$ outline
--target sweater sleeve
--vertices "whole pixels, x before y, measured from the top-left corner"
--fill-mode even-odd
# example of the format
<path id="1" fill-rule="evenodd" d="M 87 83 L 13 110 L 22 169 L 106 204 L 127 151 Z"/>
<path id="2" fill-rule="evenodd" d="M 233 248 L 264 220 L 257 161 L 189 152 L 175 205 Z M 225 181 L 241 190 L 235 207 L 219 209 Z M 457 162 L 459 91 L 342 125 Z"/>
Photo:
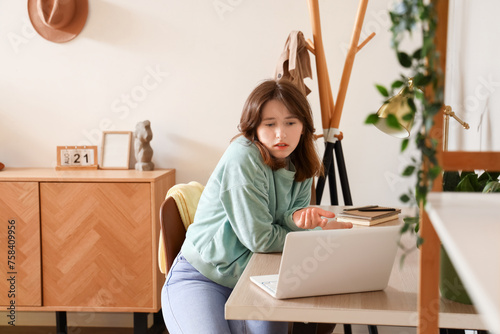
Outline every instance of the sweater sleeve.
<path id="1" fill-rule="evenodd" d="M 311 200 L 312 182 L 312 178 L 311 178 L 301 183 L 300 191 L 290 210 L 285 213 L 283 218 L 284 220 L 284 225 L 292 231 L 297 231 L 304 230 L 297 226 L 293 220 L 293 213 L 296 211 L 309 206 Z"/>
<path id="2" fill-rule="evenodd" d="M 221 195 L 221 200 L 224 206 L 230 224 L 234 232 L 242 244 L 252 252 L 278 252 L 283 250 L 284 241 L 288 231 L 279 224 L 273 223 L 274 219 L 269 210 L 267 199 L 267 194 L 252 183 L 233 187 L 225 191 Z"/>
<path id="3" fill-rule="evenodd" d="M 270 188 L 274 186 L 274 178 L 272 170 L 263 163 L 259 152 L 256 147 L 246 145 L 238 146 L 234 145 L 221 173 L 219 180 L 221 184 L 219 196 L 229 223 L 241 243 L 252 252 L 281 252 L 283 248 L 286 235 L 290 230 L 282 225 L 283 217 L 275 217 L 276 213 L 271 208 L 275 200 L 270 198 Z"/>

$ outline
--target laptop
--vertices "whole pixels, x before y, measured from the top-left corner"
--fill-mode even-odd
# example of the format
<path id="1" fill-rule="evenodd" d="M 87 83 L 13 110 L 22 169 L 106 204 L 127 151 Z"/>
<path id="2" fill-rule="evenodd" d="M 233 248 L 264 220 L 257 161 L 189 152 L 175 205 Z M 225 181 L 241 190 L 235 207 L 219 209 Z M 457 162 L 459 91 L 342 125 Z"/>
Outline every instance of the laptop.
<path id="1" fill-rule="evenodd" d="M 278 275 L 250 276 L 251 281 L 275 298 L 280 299 L 363 292 L 381 290 L 386 289 L 395 259 L 401 223 L 396 220 L 389 224 L 370 226 L 356 226 L 351 229 L 300 231 L 288 233 L 286 238 Z"/>

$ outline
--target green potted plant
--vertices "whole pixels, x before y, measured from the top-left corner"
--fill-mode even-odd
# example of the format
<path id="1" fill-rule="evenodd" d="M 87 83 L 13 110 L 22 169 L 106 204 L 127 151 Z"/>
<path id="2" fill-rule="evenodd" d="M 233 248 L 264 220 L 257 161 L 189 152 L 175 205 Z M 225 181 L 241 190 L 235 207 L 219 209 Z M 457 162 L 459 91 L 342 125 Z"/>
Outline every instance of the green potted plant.
<path id="1" fill-rule="evenodd" d="M 416 118 L 415 123 L 411 136 L 402 140 L 401 145 L 401 152 L 405 151 L 410 146 L 414 146 L 418 154 L 411 159 L 412 163 L 404 168 L 402 176 L 416 176 L 416 183 L 414 188 L 408 189 L 407 193 L 401 195 L 400 200 L 404 203 L 420 207 L 425 206 L 427 195 L 432 188 L 433 181 L 440 175 L 441 171 L 436 155 L 438 142 L 432 138 L 430 134 L 434 123 L 434 118 L 443 105 L 443 79 L 442 72 L 439 66 L 439 54 L 436 49 L 435 36 L 437 17 L 433 1 L 427 2 L 420 0 L 401 0 L 396 5 L 394 10 L 390 11 L 392 39 L 392 46 L 395 51 L 398 61 L 405 71 L 388 88 L 382 85 L 375 85 L 379 92 L 386 99 L 393 95 L 395 90 L 399 89 L 405 96 L 401 103 L 407 104 L 404 108 L 407 112 L 399 118 L 391 114 L 387 115 L 382 119 L 375 113 L 370 114 L 364 123 L 373 124 L 380 122 L 385 122 L 387 127 L 397 130 L 402 128 L 401 122 L 407 122 Z M 420 220 L 417 213 L 416 217 L 405 218 L 402 233 L 411 233 L 415 235 L 417 248 L 423 241 L 418 233 Z M 402 49 L 401 45 L 405 39 L 414 35 L 417 30 L 421 40 L 417 49 L 408 51 Z M 419 110 L 417 114 L 417 105 Z"/>
<path id="2" fill-rule="evenodd" d="M 443 191 L 472 192 L 500 192 L 500 183 L 499 179 L 500 173 L 496 172 L 483 172 L 479 174 L 473 171 L 454 171 L 452 172 L 445 172 L 443 176 Z M 461 280 L 447 254 L 445 249 L 441 246 L 440 272 L 441 270 L 440 283 L 440 287 L 441 295 L 446 298 L 455 301 L 466 304 L 473 304 Z"/>

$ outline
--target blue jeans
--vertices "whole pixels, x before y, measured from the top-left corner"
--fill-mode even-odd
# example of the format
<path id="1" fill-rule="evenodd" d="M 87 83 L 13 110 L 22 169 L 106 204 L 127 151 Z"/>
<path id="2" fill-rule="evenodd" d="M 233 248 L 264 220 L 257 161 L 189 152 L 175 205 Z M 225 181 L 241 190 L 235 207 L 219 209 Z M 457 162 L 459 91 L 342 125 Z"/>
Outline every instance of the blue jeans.
<path id="1" fill-rule="evenodd" d="M 162 310 L 165 323 L 170 334 L 192 334 L 205 333 L 209 334 L 254 333 L 258 334 L 271 333 L 276 334 L 287 333 L 288 324 L 284 322 L 274 322 L 250 320 L 226 320 L 224 314 L 224 307 L 232 289 L 220 285 L 206 278 L 193 267 L 180 253 L 172 265 L 162 290 Z"/>

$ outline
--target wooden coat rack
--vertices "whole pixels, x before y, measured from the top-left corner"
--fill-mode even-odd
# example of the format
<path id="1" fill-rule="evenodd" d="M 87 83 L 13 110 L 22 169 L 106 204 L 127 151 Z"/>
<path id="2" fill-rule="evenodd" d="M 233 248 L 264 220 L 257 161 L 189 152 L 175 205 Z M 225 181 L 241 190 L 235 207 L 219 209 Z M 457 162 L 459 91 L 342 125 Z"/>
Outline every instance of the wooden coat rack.
<path id="1" fill-rule="evenodd" d="M 356 54 L 374 37 L 376 33 L 372 33 L 359 45 L 359 40 L 368 2 L 368 0 L 360 0 L 355 23 L 348 52 L 346 57 L 337 97 L 337 104 L 334 103 L 328 72 L 322 39 L 318 0 L 308 0 L 309 11 L 312 28 L 314 43 L 307 39 L 308 49 L 316 56 L 316 66 L 323 132 L 323 137 L 325 141 L 325 149 L 323 160 L 325 174 L 319 178 L 316 187 L 315 196 L 316 204 L 320 205 L 327 177 L 329 181 L 330 201 L 331 205 L 338 205 L 337 186 L 335 174 L 334 155 L 335 154 L 341 187 L 345 205 L 353 205 L 341 143 L 343 136 L 339 129 L 340 121 L 350 77 Z M 369 333 L 374 334 L 378 332 L 376 326 L 368 325 Z M 348 334 L 352 333 L 350 325 L 344 324 L 344 332 Z"/>
<path id="2" fill-rule="evenodd" d="M 342 149 L 341 142 L 343 136 L 339 129 L 340 120 L 343 108 L 350 77 L 356 54 L 375 36 L 375 33 L 370 34 L 360 45 L 359 40 L 366 10 L 368 4 L 368 0 L 360 0 L 353 32 L 350 45 L 345 62 L 338 92 L 336 104 L 334 102 L 328 72 L 322 39 L 320 18 L 318 0 L 308 0 L 309 10 L 314 42 L 308 40 L 309 50 L 316 56 L 316 66 L 323 131 L 323 137 L 325 141 L 325 149 L 323 160 L 325 176 L 319 177 L 316 188 L 316 204 L 320 204 L 327 176 L 329 180 L 330 196 L 332 205 L 338 205 L 337 188 L 336 184 L 334 160 L 333 158 L 335 153 L 342 191 L 345 205 L 352 205 L 352 201 Z"/>

